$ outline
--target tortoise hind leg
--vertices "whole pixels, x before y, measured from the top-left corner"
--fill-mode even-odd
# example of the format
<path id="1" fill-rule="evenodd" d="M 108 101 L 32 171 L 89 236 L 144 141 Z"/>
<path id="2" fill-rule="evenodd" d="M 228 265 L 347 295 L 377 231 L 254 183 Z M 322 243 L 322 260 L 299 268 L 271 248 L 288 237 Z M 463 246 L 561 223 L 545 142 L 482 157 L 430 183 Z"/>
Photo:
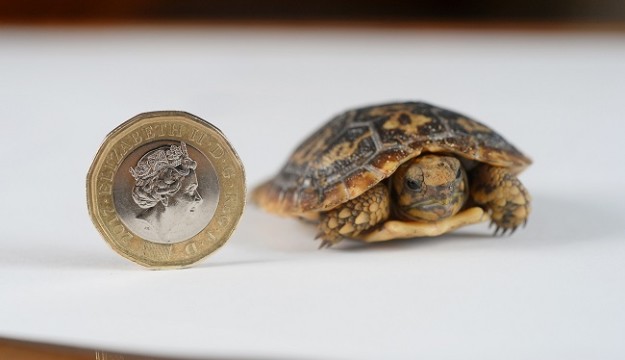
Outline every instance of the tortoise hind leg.
<path id="1" fill-rule="evenodd" d="M 320 248 L 331 246 L 337 243 L 344 237 L 353 237 L 371 229 L 388 218 L 390 213 L 390 197 L 388 188 L 383 184 L 378 184 L 361 195 L 327 212 L 321 213 L 320 220 L 318 227 L 319 231 L 317 238 L 321 238 L 322 242 Z"/>
<path id="2" fill-rule="evenodd" d="M 502 229 L 501 236 L 509 231 L 514 232 L 518 226 L 526 224 L 530 209 L 530 205 L 531 197 L 523 185 L 513 173 L 509 169 L 486 164 L 482 164 L 473 170 L 473 178 L 471 186 L 471 197 L 478 204 L 484 207 L 490 214 L 492 221 L 497 227 L 495 231 L 495 235 Z"/>

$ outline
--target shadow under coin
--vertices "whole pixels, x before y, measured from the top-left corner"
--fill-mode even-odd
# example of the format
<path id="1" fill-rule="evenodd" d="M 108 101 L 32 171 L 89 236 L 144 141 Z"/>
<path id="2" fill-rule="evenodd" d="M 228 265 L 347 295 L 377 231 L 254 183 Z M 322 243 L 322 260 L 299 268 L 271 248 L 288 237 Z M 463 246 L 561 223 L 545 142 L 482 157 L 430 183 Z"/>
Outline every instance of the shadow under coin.
<path id="1" fill-rule="evenodd" d="M 267 213 L 252 204 L 246 210 L 234 235 L 235 238 L 232 244 L 236 246 L 243 246 L 253 251 L 266 251 L 291 253 L 296 252 L 307 252 L 314 251 L 320 244 L 314 240 L 316 232 L 316 225 L 304 222 L 294 218 L 284 218 Z"/>
<path id="2" fill-rule="evenodd" d="M 136 268 L 136 265 L 116 254 L 111 250 L 103 247 L 99 248 L 80 248 L 72 247 L 70 243 L 58 241 L 56 246 L 52 240 L 49 244 L 27 244 L 28 239 L 22 239 L 22 241 L 15 241 L 16 246 L 4 248 L 0 255 L 0 267 L 6 267 L 26 269 L 31 268 L 44 268 L 48 270 L 55 269 L 93 269 L 120 270 Z"/>

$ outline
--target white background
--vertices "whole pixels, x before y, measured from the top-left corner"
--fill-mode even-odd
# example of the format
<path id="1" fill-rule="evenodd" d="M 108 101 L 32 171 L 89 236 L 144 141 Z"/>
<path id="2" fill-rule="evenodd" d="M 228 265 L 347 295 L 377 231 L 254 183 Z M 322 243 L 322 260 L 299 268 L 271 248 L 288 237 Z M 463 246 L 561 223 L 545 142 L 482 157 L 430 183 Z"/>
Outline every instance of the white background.
<path id="1" fill-rule="evenodd" d="M 411 358 L 550 359 L 625 358 L 625 171 L 623 166 L 625 121 L 625 34 L 619 33 L 462 32 L 458 31 L 191 28 L 41 29 L 0 29 L 0 145 L 2 162 L 0 184 L 0 336 L 163 355 L 349 359 Z M 420 239 L 373 245 L 345 242 L 329 250 L 317 251 L 314 226 L 265 214 L 249 204 L 236 232 L 226 246 L 193 268 L 173 271 L 148 271 L 115 254 L 100 237 L 86 213 L 85 174 L 104 136 L 117 125 L 140 112 L 158 110 L 187 110 L 219 126 L 237 149 L 245 165 L 250 187 L 276 172 L 299 141 L 333 115 L 350 107 L 399 100 L 423 100 L 454 109 L 489 124 L 535 160 L 521 178 L 534 197 L 534 211 L 527 227 L 510 237 L 493 238 L 484 224 L 435 239 Z"/>

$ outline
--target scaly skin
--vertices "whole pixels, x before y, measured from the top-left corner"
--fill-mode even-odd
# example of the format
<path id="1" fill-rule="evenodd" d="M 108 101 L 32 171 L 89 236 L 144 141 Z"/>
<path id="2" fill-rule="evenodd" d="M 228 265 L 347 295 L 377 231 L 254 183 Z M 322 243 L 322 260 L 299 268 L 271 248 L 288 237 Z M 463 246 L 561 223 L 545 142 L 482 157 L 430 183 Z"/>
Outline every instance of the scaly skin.
<path id="1" fill-rule="evenodd" d="M 344 237 L 353 237 L 374 227 L 383 222 L 389 217 L 390 211 L 390 198 L 389 191 L 386 185 L 380 183 L 358 197 L 347 202 L 327 212 L 321 213 L 320 221 L 318 226 L 319 232 L 317 238 L 323 239 L 319 248 L 329 247 L 337 243 Z"/>
<path id="2" fill-rule="evenodd" d="M 395 203 L 393 205 L 398 215 L 408 221 L 440 221 L 455 215 L 464 205 L 466 198 L 466 174 L 462 171 L 458 172 L 461 163 L 456 164 L 445 157 L 429 155 L 430 160 L 423 162 L 416 161 L 405 164 L 407 168 L 398 170 L 392 179 Z M 526 223 L 530 210 L 530 196 L 525 188 L 515 175 L 507 168 L 481 164 L 471 172 L 470 195 L 474 203 L 484 208 L 489 213 L 493 223 L 497 226 L 495 234 L 512 233 L 521 225 Z M 343 237 L 355 238 L 388 220 L 391 212 L 391 198 L 388 186 L 384 183 L 380 183 L 358 197 L 320 215 L 318 238 L 323 239 L 320 248 L 329 247 L 339 242 Z M 415 190 L 405 184 L 422 177 L 421 185 Z M 422 211 L 418 204 L 425 200 L 426 204 Z"/>
<path id="3" fill-rule="evenodd" d="M 492 224 L 496 224 L 495 236 L 501 230 L 501 236 L 509 231 L 512 233 L 521 225 L 525 225 L 530 211 L 530 207 L 531 197 L 523 185 L 514 174 L 510 172 L 508 168 L 497 167 L 485 164 L 480 164 L 473 172 L 471 190 L 471 196 L 474 201 L 485 208 L 490 214 L 492 220 Z"/>
<path id="4" fill-rule="evenodd" d="M 339 242 L 342 237 L 354 238 L 388 219 L 392 209 L 395 217 L 408 221 L 434 222 L 453 216 L 463 208 L 468 196 L 467 175 L 458 159 L 450 156 L 429 154 L 408 161 L 399 168 L 392 177 L 389 186 L 392 186 L 393 194 L 392 198 L 386 184 L 380 183 L 360 196 L 328 212 L 322 213 L 319 226 L 319 235 L 323 240 L 321 247 L 328 247 Z"/>
<path id="5" fill-rule="evenodd" d="M 393 201 L 394 213 L 401 219 L 409 221 L 438 221 L 454 215 L 463 208 L 469 195 L 467 175 L 460 161 L 456 157 L 441 155 L 429 154 L 412 159 L 400 166 L 392 176 L 392 182 L 394 193 Z"/>

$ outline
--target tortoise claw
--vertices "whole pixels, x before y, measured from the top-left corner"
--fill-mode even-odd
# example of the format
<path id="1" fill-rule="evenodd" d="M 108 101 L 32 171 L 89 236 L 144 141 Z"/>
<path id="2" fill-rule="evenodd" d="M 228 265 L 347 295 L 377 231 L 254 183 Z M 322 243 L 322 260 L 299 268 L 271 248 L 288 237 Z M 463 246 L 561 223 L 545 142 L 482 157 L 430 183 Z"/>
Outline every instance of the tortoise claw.
<path id="1" fill-rule="evenodd" d="M 322 240 L 318 248 L 320 250 L 322 249 L 331 247 L 333 245 L 332 242 L 331 242 L 327 240 Z"/>
<path id="2" fill-rule="evenodd" d="M 317 234 L 314 239 L 316 240 L 321 239 L 318 249 L 321 249 L 328 248 L 335 244 L 336 242 L 329 239 L 328 240 L 327 234 L 322 231 Z"/>
<path id="3" fill-rule="evenodd" d="M 510 228 L 506 227 L 496 226 L 496 228 L 493 234 L 493 236 L 503 236 L 507 234 L 509 236 L 511 236 L 518 228 L 518 226 L 515 226 Z"/>

